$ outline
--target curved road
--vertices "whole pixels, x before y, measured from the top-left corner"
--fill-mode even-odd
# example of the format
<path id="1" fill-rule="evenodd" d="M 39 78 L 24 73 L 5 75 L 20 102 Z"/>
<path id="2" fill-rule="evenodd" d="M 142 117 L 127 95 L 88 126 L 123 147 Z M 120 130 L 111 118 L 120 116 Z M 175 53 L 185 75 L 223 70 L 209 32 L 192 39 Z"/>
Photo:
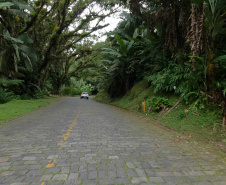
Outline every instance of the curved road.
<path id="1" fill-rule="evenodd" d="M 99 103 L 92 100 L 87 100 L 76 98 L 66 98 L 62 100 L 16 119 L 0 125 L 0 184 L 23 185 L 72 185 L 81 184 L 85 185 L 100 184 L 140 184 L 163 185 L 172 185 L 177 184 L 184 185 L 188 184 L 207 185 L 226 185 L 226 167 L 225 160 L 212 152 L 206 147 L 185 139 L 181 140 L 175 140 L 175 136 L 163 129 L 150 122 L 150 119 L 128 112 L 112 106 Z"/>

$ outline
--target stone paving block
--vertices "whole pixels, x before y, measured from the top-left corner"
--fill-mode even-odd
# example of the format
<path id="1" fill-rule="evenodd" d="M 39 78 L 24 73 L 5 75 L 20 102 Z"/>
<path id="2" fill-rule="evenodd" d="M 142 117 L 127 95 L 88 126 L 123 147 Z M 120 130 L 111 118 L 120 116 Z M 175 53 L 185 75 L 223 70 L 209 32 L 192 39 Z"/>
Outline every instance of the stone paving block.
<path id="1" fill-rule="evenodd" d="M 191 172 L 186 172 L 191 176 L 196 176 L 205 175 L 204 172 L 200 171 L 189 171 Z"/>
<path id="2" fill-rule="evenodd" d="M 119 156 L 109 156 L 109 159 L 119 159 Z"/>
<path id="3" fill-rule="evenodd" d="M 116 170 L 116 167 L 114 163 L 109 163 L 107 164 L 108 170 Z"/>
<path id="4" fill-rule="evenodd" d="M 214 171 L 205 171 L 203 172 L 207 175 L 216 175 L 216 172 Z"/>
<path id="5" fill-rule="evenodd" d="M 140 168 L 141 170 L 142 167 L 140 163 L 141 162 L 132 162 L 135 164 L 136 168 Z"/>
<path id="6" fill-rule="evenodd" d="M 213 184 L 207 181 L 202 181 L 204 182 L 197 182 L 196 185 L 213 185 Z"/>
<path id="7" fill-rule="evenodd" d="M 69 180 L 71 181 L 65 181 L 64 185 L 81 185 L 82 183 L 82 181 L 76 180 L 78 181 L 73 181 Z"/>
<path id="8" fill-rule="evenodd" d="M 162 176 L 160 177 L 166 176 L 170 176 L 174 175 L 170 172 L 155 172 L 156 176 Z"/>
<path id="9" fill-rule="evenodd" d="M 40 175 L 26 175 L 26 179 L 23 181 L 28 182 L 35 182 L 39 180 L 40 179 Z"/>
<path id="10" fill-rule="evenodd" d="M 147 162 L 142 162 L 140 163 L 141 165 L 144 169 L 150 169 L 151 167 L 149 163 Z"/>
<path id="11" fill-rule="evenodd" d="M 115 184 L 129 184 L 130 183 L 129 179 L 125 178 L 116 178 L 115 180 Z"/>
<path id="12" fill-rule="evenodd" d="M 54 182 L 49 181 L 51 182 L 47 182 L 47 185 L 64 185 L 64 182 L 60 181 L 62 182 L 57 181 L 59 182 L 53 181 Z"/>
<path id="13" fill-rule="evenodd" d="M 207 165 L 209 166 L 202 166 L 202 168 L 206 171 L 210 171 L 214 169 L 214 166 L 213 166 Z"/>
<path id="14" fill-rule="evenodd" d="M 42 174 L 44 170 L 29 170 L 27 174 L 28 175 L 41 175 Z"/>
<path id="15" fill-rule="evenodd" d="M 146 175 L 145 171 L 143 169 L 135 168 L 135 170 L 139 177 L 145 177 Z"/>
<path id="16" fill-rule="evenodd" d="M 156 176 L 155 172 L 153 170 L 149 169 L 144 169 L 144 170 L 148 176 Z"/>
<path id="17" fill-rule="evenodd" d="M 97 180 L 84 180 L 82 184 L 83 185 L 97 185 Z"/>
<path id="18" fill-rule="evenodd" d="M 88 167 L 88 171 L 92 171 L 96 170 L 96 166 L 91 164 L 89 164 Z"/>
<path id="19" fill-rule="evenodd" d="M 10 169 L 12 167 L 10 166 L 2 166 L 1 168 L 0 166 L 0 171 L 4 171 Z M 14 170 L 13 168 L 12 170 Z"/>
<path id="20" fill-rule="evenodd" d="M 12 175 L 10 176 L 3 176 L 3 181 L 1 182 L 5 183 L 9 183 L 8 184 L 13 181 L 15 181 L 15 179 L 16 179 L 20 176 Z M 0 179 L 2 179 L 2 176 L 0 176 Z M 5 178 L 4 179 L 4 177 L 5 177 Z M 18 182 L 18 181 L 17 180 L 17 182 Z"/>
<path id="21" fill-rule="evenodd" d="M 94 157 L 98 155 L 95 153 L 91 153 L 89 154 L 85 154 L 85 157 Z"/>
<path id="22" fill-rule="evenodd" d="M 7 157 L 0 157 L 0 163 L 8 161 L 10 159 Z"/>
<path id="23" fill-rule="evenodd" d="M 161 182 L 165 182 L 163 178 L 161 177 L 149 177 L 150 182 L 158 182 L 156 183 Z"/>
<path id="24" fill-rule="evenodd" d="M 225 181 L 216 181 L 211 183 L 213 183 L 213 185 L 225 185 Z"/>
<path id="25" fill-rule="evenodd" d="M 164 182 L 170 182 L 174 183 L 183 182 L 183 179 L 181 177 L 171 176 L 166 176 L 162 178 L 166 181 Z"/>
<path id="26" fill-rule="evenodd" d="M 183 176 L 187 175 L 187 173 L 185 174 L 182 172 L 173 172 L 171 173 L 175 176 Z"/>
<path id="27" fill-rule="evenodd" d="M 68 179 L 69 180 L 77 180 L 78 176 L 78 173 L 70 173 Z"/>
<path id="28" fill-rule="evenodd" d="M 43 175 L 40 179 L 39 181 L 46 181 L 51 180 L 51 179 L 53 175 L 51 174 L 47 175 Z"/>
<path id="29" fill-rule="evenodd" d="M 80 165 L 79 167 L 79 171 L 82 172 L 83 171 L 87 171 L 87 165 Z"/>
<path id="30" fill-rule="evenodd" d="M 31 165 L 27 168 L 31 169 L 35 169 L 33 170 L 37 169 L 41 169 L 42 167 L 42 165 Z"/>
<path id="31" fill-rule="evenodd" d="M 40 185 L 40 182 L 34 182 L 32 183 L 28 185 Z M 46 182 L 46 184 L 47 184 L 47 183 Z"/>
<path id="32" fill-rule="evenodd" d="M 61 170 L 61 168 L 59 167 L 51 167 L 53 168 L 49 168 L 45 169 L 45 174 L 59 173 Z"/>
<path id="33" fill-rule="evenodd" d="M 105 184 L 108 185 L 112 184 L 113 185 L 114 184 L 114 180 L 112 179 L 107 178 L 105 179 L 99 179 L 99 184 L 101 185 Z"/>
<path id="34" fill-rule="evenodd" d="M 15 172 L 13 171 L 6 171 L 2 173 L 1 176 L 9 176 L 13 174 Z"/>
<path id="35" fill-rule="evenodd" d="M 148 179 L 145 177 L 135 177 L 137 178 L 132 178 L 132 181 L 130 181 L 134 184 L 139 184 L 143 182 L 148 182 Z"/>
<path id="36" fill-rule="evenodd" d="M 15 179 L 15 182 L 23 182 L 26 178 L 26 176 L 24 174 L 23 176 L 19 176 L 19 177 Z"/>
<path id="37" fill-rule="evenodd" d="M 138 175 L 133 171 L 135 170 L 129 169 L 127 169 L 126 172 L 129 177 L 136 177 Z"/>
<path id="38" fill-rule="evenodd" d="M 88 179 L 88 172 L 83 172 L 79 173 L 79 180 L 84 180 Z"/>
<path id="39" fill-rule="evenodd" d="M 108 177 L 111 178 L 117 177 L 116 171 L 112 170 L 109 170 L 108 173 Z"/>
<path id="40" fill-rule="evenodd" d="M 53 176 L 52 180 L 54 181 L 58 181 L 58 180 L 62 181 L 67 179 L 68 175 L 66 174 L 57 174 Z"/>
<path id="41" fill-rule="evenodd" d="M 99 170 L 98 174 L 99 178 L 102 178 L 107 177 L 107 173 L 106 170 Z"/>
<path id="42" fill-rule="evenodd" d="M 135 165 L 131 162 L 126 162 L 127 167 L 130 168 L 135 168 Z"/>
<path id="43" fill-rule="evenodd" d="M 79 166 L 71 166 L 71 171 L 72 173 L 79 172 Z"/>
<path id="44" fill-rule="evenodd" d="M 90 180 L 97 179 L 97 171 L 89 171 L 88 174 L 88 179 Z"/>
<path id="45" fill-rule="evenodd" d="M 126 174 L 124 170 L 117 170 L 116 173 L 117 173 L 117 177 L 126 177 Z"/>
<path id="46" fill-rule="evenodd" d="M 56 159 L 60 156 L 56 155 L 51 155 L 47 157 L 48 160 L 52 159 Z"/>
<path id="47" fill-rule="evenodd" d="M 62 167 L 61 169 L 61 173 L 69 173 L 70 171 L 70 167 L 66 166 L 68 167 Z"/>
<path id="48" fill-rule="evenodd" d="M 1 164 L 0 162 L 0 167 L 3 166 L 9 166 L 13 163 L 11 162 L 2 162 Z"/>
<path id="49" fill-rule="evenodd" d="M 37 164 L 39 163 L 35 160 L 33 161 L 27 161 L 23 163 L 27 165 Z M 46 163 L 45 161 L 44 165 Z"/>
<path id="50" fill-rule="evenodd" d="M 197 177 L 195 176 L 185 176 L 187 177 L 182 177 L 185 182 L 198 182 L 199 181 Z"/>
<path id="51" fill-rule="evenodd" d="M 16 166 L 12 166 L 11 169 L 12 170 L 26 170 L 27 168 L 27 166 L 25 165 L 14 165 Z"/>
<path id="52" fill-rule="evenodd" d="M 107 169 L 107 165 L 105 164 L 98 164 L 97 167 L 98 170 L 106 170 Z"/>
<path id="53" fill-rule="evenodd" d="M 32 161 L 36 160 L 36 157 L 31 156 L 27 156 L 22 159 L 23 160 L 28 161 Z"/>

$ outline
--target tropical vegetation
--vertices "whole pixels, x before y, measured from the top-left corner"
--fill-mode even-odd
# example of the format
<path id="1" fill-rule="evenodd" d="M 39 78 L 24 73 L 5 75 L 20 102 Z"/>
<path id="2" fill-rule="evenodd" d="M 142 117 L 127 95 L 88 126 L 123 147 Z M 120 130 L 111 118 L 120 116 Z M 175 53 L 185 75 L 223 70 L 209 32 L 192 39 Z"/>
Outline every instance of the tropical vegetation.
<path id="1" fill-rule="evenodd" d="M 226 62 L 226 3 L 222 0 L 161 0 L 143 1 L 135 0 L 131 0 L 129 4 L 130 13 L 124 13 L 122 20 L 116 29 L 110 33 L 104 49 L 102 53 L 104 59 L 103 64 L 105 68 L 105 82 L 103 86 L 107 91 L 110 97 L 113 98 L 125 95 L 132 86 L 138 81 L 145 80 L 152 86 L 155 94 L 167 93 L 177 95 L 183 103 L 198 110 L 213 106 L 221 109 L 222 121 L 223 126 L 225 129 L 226 101 L 226 70 L 225 66 Z"/>
<path id="2" fill-rule="evenodd" d="M 48 91 L 54 94 L 59 94 L 63 86 L 70 85 L 71 78 L 76 78 L 80 77 L 81 73 L 86 73 L 90 70 L 98 65 L 96 59 L 99 46 L 94 44 L 96 37 L 95 32 L 109 25 L 103 22 L 106 17 L 116 12 L 118 7 L 114 8 L 114 4 L 107 1 L 89 0 L 36 0 L 2 0 L 0 3 L 0 77 L 0 86 L 1 92 L 12 94 L 33 98 L 38 92 Z M 86 79 L 87 74 L 84 74 L 82 79 Z"/>

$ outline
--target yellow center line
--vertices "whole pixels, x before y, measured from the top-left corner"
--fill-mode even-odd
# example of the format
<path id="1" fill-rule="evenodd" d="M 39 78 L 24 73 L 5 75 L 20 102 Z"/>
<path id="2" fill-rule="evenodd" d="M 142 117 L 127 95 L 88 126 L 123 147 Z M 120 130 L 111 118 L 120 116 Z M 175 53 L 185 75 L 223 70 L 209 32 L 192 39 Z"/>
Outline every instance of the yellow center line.
<path id="1" fill-rule="evenodd" d="M 80 114 L 81 106 L 79 110 L 79 111 L 72 123 L 67 132 L 64 136 L 64 138 L 59 142 L 63 143 L 67 140 L 70 134 L 70 133 L 74 126 Z M 48 162 L 50 163 L 46 165 L 46 168 L 49 168 L 54 167 L 54 166 L 56 162 L 56 160 L 54 159 L 52 159 Z M 45 180 L 40 184 L 43 185 L 45 184 Z M 62 149 L 62 147 L 60 147 L 57 149 Z"/>
<path id="2" fill-rule="evenodd" d="M 73 128 L 73 127 L 75 124 L 79 116 L 80 112 L 80 109 L 79 111 L 72 123 L 64 137 L 60 142 L 63 143 L 67 140 L 69 136 L 71 131 Z M 62 147 L 57 148 L 60 149 L 62 149 Z"/>

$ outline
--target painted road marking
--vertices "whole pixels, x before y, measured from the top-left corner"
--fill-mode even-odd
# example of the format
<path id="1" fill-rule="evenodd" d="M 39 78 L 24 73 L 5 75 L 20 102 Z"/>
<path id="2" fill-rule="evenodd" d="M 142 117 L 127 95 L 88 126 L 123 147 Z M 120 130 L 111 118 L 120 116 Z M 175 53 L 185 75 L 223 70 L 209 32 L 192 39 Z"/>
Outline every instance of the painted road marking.
<path id="1" fill-rule="evenodd" d="M 64 136 L 64 138 L 59 142 L 63 143 L 67 140 L 70 134 L 70 133 L 74 126 L 79 116 L 80 112 L 81 111 L 79 111 L 72 123 L 67 132 Z M 57 148 L 60 149 L 62 149 L 62 147 Z"/>
<path id="2" fill-rule="evenodd" d="M 46 168 L 50 168 L 54 166 L 56 161 L 55 159 L 51 159 L 49 162 L 49 163 L 46 167 Z"/>
<path id="3" fill-rule="evenodd" d="M 64 138 L 60 141 L 63 143 L 67 140 L 69 136 L 71 131 L 75 124 L 80 114 L 81 106 L 80 109 L 78 113 L 70 126 L 67 132 L 64 136 Z M 54 159 L 52 159 L 48 162 L 50 163 L 46 165 L 46 168 L 49 168 L 54 167 L 54 166 L 56 162 L 56 160 Z M 43 185 L 45 184 L 45 181 L 44 181 L 40 184 Z M 57 148 L 60 149 L 62 149 L 62 147 Z"/>

